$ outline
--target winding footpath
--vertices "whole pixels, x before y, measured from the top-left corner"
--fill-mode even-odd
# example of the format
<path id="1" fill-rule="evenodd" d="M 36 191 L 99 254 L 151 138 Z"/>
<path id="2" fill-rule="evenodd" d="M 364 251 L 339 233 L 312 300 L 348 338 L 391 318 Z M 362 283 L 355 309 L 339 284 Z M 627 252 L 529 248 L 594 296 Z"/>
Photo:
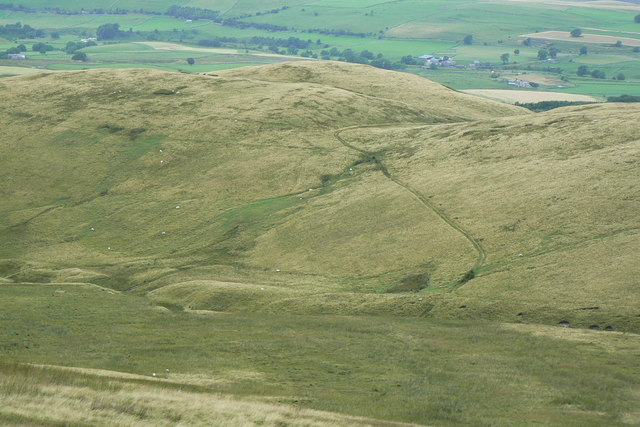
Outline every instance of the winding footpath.
<path id="1" fill-rule="evenodd" d="M 343 146 L 367 156 L 373 160 L 387 178 L 411 194 L 428 209 L 435 213 L 439 218 L 469 241 L 477 253 L 475 264 L 469 271 L 463 280 L 460 284 L 463 284 L 474 277 L 476 271 L 482 267 L 486 261 L 486 252 L 479 240 L 472 236 L 471 233 L 458 224 L 442 210 L 427 198 L 412 187 L 391 174 L 381 160 L 375 156 L 375 153 L 362 149 L 353 145 L 344 139 L 341 135 L 344 131 L 367 128 L 380 128 L 390 126 L 399 126 L 396 124 L 391 125 L 372 125 L 352 126 L 340 129 L 334 132 L 334 136 Z"/>

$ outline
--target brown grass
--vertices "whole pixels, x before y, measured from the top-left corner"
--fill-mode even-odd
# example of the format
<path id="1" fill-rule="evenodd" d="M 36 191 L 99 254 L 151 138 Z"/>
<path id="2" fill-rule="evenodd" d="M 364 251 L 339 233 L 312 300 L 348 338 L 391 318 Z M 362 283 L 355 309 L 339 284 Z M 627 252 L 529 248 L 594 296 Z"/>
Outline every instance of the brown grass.
<path id="1" fill-rule="evenodd" d="M 167 380 L 158 379 L 152 384 L 147 377 L 110 371 L 47 366 L 30 368 L 30 378 L 8 377 L 0 373 L 0 394 L 4 397 L 0 406 L 0 418 L 7 420 L 19 420 L 26 424 L 62 424 L 70 421 L 97 426 L 138 426 L 213 425 L 255 425 L 278 426 L 284 425 L 331 426 L 353 425 L 362 426 L 384 425 L 391 426 L 408 426 L 412 424 L 388 422 L 301 408 L 288 405 L 262 402 L 207 392 L 191 392 L 162 387 Z M 59 382 L 55 380 L 57 370 L 75 372 L 83 375 L 86 385 L 69 385 L 67 381 Z M 10 381 L 23 381 L 20 388 L 6 388 Z M 144 380 L 144 382 L 130 382 L 130 380 Z"/>

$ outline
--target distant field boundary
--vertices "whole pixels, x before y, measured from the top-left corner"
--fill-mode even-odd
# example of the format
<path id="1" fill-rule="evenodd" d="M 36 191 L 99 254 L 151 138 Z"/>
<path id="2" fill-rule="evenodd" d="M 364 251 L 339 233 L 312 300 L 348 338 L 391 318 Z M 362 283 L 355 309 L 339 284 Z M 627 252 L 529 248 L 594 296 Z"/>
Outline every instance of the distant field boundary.
<path id="1" fill-rule="evenodd" d="M 544 32 L 519 35 L 520 37 L 563 41 L 602 44 L 614 44 L 618 41 L 620 41 L 627 46 L 640 46 L 640 39 L 628 37 L 621 37 L 604 35 L 588 34 L 583 34 L 579 37 L 572 37 L 569 32 L 561 31 L 546 31 Z"/>

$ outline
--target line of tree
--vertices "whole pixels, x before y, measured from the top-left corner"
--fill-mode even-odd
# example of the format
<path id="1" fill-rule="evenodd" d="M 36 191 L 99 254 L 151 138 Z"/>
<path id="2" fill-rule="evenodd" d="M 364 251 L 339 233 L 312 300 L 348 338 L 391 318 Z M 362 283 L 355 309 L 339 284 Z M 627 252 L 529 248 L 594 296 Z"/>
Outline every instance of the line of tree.
<path id="1" fill-rule="evenodd" d="M 347 62 L 365 64 L 384 69 L 395 70 L 405 69 L 406 67 L 405 63 L 399 62 L 392 62 L 384 58 L 382 54 L 376 54 L 367 50 L 356 52 L 351 49 L 346 49 L 341 51 L 334 47 L 329 50 L 325 50 L 321 51 L 321 58 L 326 60 L 335 59 Z"/>
<path id="2" fill-rule="evenodd" d="M 202 39 L 198 41 L 198 45 L 210 47 L 219 47 L 226 43 L 236 44 L 241 44 L 258 48 L 266 47 L 273 48 L 281 47 L 299 49 L 308 49 L 314 42 L 310 40 L 305 40 L 295 37 L 284 38 L 266 37 L 255 36 L 247 39 L 243 39 L 234 37 L 217 37 L 210 39 Z"/>
<path id="3" fill-rule="evenodd" d="M 542 102 L 530 103 L 522 103 L 516 102 L 515 105 L 523 107 L 536 112 L 548 111 L 549 110 L 561 107 L 570 106 L 575 106 L 580 105 L 591 104 L 591 102 L 569 101 L 540 101 Z"/>
<path id="4" fill-rule="evenodd" d="M 252 28 L 274 32 L 278 32 L 289 31 L 289 27 L 265 23 L 261 23 L 241 21 L 237 18 L 229 18 L 221 21 L 222 25 L 241 29 Z"/>
<path id="5" fill-rule="evenodd" d="M 36 13 L 37 9 L 32 8 L 22 5 L 15 5 L 12 3 L 0 3 L 0 10 L 8 10 L 26 13 Z"/>
<path id="6" fill-rule="evenodd" d="M 607 97 L 607 102 L 640 102 L 640 96 L 636 96 L 625 94 L 618 96 Z"/>
<path id="7" fill-rule="evenodd" d="M 589 76 L 589 75 L 594 78 L 604 79 L 606 78 L 606 74 L 601 70 L 597 70 L 597 69 L 589 71 L 588 67 L 585 65 L 580 65 L 575 73 L 579 76 Z M 624 75 L 622 79 L 623 81 L 624 79 Z"/>
<path id="8" fill-rule="evenodd" d="M 220 12 L 216 10 L 207 9 L 194 7 L 186 7 L 175 5 L 171 5 L 165 13 L 165 15 L 172 16 L 178 18 L 190 19 L 194 20 L 203 19 L 219 21 Z"/>
<path id="9" fill-rule="evenodd" d="M 14 24 L 7 24 L 3 26 L 0 26 L 0 37 L 11 39 L 27 39 L 44 38 L 46 35 L 45 31 L 40 29 L 36 29 L 26 24 L 24 25 L 18 22 Z"/>
<path id="10" fill-rule="evenodd" d="M 95 46 L 98 44 L 93 41 L 89 41 L 85 42 L 79 41 L 69 41 L 66 45 L 64 49 L 65 52 L 69 54 L 73 54 L 77 52 L 79 50 L 86 47 Z"/>

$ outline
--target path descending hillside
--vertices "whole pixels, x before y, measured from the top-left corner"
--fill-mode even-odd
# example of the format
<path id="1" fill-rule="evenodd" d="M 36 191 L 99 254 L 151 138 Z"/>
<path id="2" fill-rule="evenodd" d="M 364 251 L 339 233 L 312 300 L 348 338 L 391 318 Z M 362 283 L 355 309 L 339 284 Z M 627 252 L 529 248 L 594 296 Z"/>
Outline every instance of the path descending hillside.
<path id="1" fill-rule="evenodd" d="M 406 315 L 494 319 L 556 324 L 563 319 L 581 327 L 593 325 L 640 331 L 637 290 L 640 267 L 636 261 L 640 225 L 638 179 L 640 107 L 599 105 L 560 109 L 536 115 L 519 108 L 455 92 L 416 76 L 345 63 L 295 62 L 202 75 L 146 70 L 103 70 L 37 74 L 0 81 L 0 142 L 0 272 L 4 282 L 87 282 L 144 295 L 163 305 L 222 311 Z"/>

